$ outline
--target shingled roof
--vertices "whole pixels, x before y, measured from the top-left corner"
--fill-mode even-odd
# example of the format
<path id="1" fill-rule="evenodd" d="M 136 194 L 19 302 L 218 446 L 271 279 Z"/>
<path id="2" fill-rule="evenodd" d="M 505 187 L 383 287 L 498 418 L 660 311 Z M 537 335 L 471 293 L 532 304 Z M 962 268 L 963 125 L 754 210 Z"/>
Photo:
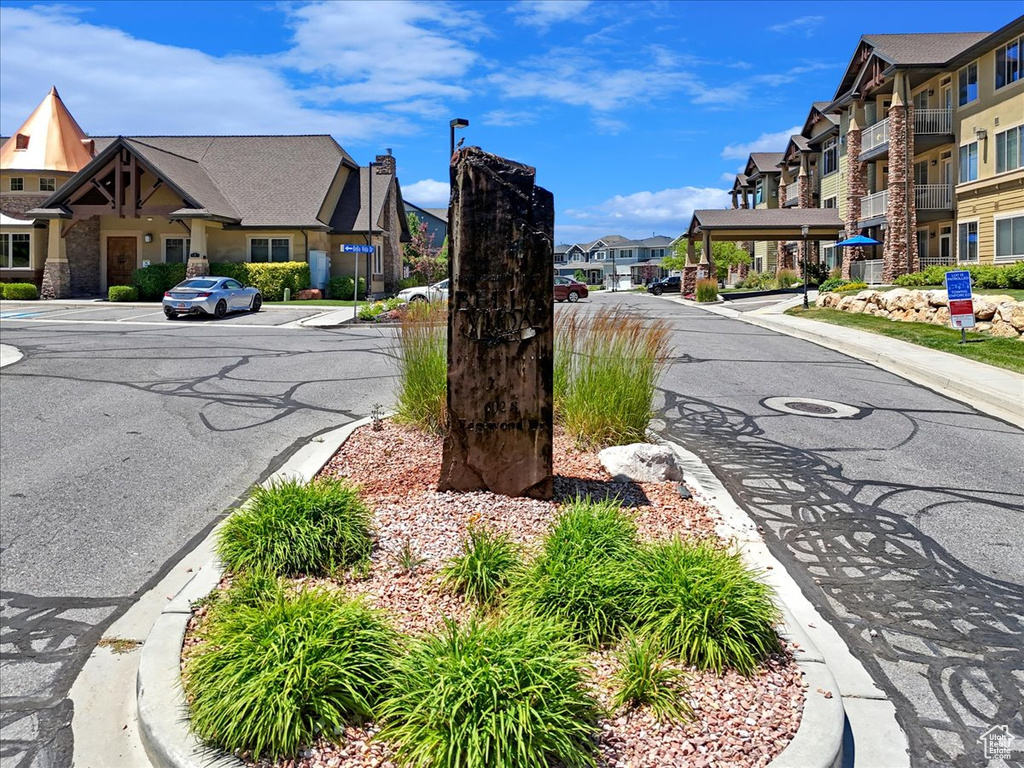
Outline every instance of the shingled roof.
<path id="1" fill-rule="evenodd" d="M 773 173 L 779 173 L 779 165 L 783 159 L 783 152 L 755 152 L 750 154 L 745 170 L 748 177 L 753 178 L 760 174 Z"/>
<path id="2" fill-rule="evenodd" d="M 751 234 L 755 232 L 772 233 L 776 236 L 797 239 L 801 237 L 801 227 L 806 224 L 810 230 L 809 235 L 810 239 L 831 239 L 843 228 L 837 208 L 780 208 L 775 209 L 711 209 L 695 210 L 687 233 L 693 237 L 702 232 L 737 233 Z"/>
<path id="3" fill-rule="evenodd" d="M 990 32 L 962 32 L 956 33 L 871 34 L 862 36 L 862 40 L 872 46 L 876 55 L 892 64 L 908 66 L 941 66 L 964 50 L 990 35 Z"/>

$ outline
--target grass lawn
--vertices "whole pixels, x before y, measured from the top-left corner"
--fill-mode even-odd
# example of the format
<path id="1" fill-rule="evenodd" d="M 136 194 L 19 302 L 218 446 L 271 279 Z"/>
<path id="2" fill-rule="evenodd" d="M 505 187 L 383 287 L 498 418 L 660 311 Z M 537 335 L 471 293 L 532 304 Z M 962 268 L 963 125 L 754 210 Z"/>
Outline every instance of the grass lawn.
<path id="1" fill-rule="evenodd" d="M 832 309 L 814 308 L 807 310 L 798 307 L 787 310 L 787 314 L 808 319 L 840 325 L 887 336 L 929 348 L 953 354 L 1020 373 L 1024 373 L 1024 342 L 968 332 L 968 344 L 960 344 L 961 332 L 948 327 L 922 323 L 893 321 L 875 316 L 849 313 Z"/>
<path id="2" fill-rule="evenodd" d="M 1008 295 L 1019 301 L 1024 301 L 1024 289 L 1014 289 L 1010 288 L 1002 289 L 972 288 L 973 295 Z M 928 286 L 916 286 L 908 288 L 908 290 L 945 290 L 945 285 L 932 285 Z M 883 292 L 893 290 L 903 286 L 887 286 L 872 288 Z"/>

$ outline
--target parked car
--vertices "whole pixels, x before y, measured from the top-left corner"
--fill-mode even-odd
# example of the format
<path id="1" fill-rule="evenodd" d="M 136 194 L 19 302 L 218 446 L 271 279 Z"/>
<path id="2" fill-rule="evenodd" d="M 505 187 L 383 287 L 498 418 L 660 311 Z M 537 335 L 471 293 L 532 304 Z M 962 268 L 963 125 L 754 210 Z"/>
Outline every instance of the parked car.
<path id="1" fill-rule="evenodd" d="M 570 278 L 558 276 L 554 278 L 554 299 L 558 302 L 568 301 L 573 304 L 582 298 L 587 298 L 588 294 L 588 290 L 585 284 Z"/>
<path id="2" fill-rule="evenodd" d="M 168 319 L 174 319 L 180 314 L 204 314 L 222 318 L 232 311 L 246 311 L 259 312 L 263 301 L 260 291 L 256 287 L 246 286 L 231 278 L 210 276 L 187 279 L 165 292 L 162 303 L 164 313 Z"/>
<path id="3" fill-rule="evenodd" d="M 647 291 L 652 294 L 657 296 L 667 292 L 681 292 L 681 276 L 670 276 L 653 282 L 648 286 Z"/>
<path id="4" fill-rule="evenodd" d="M 406 302 L 427 301 L 447 301 L 449 292 L 449 280 L 446 279 L 429 286 L 421 286 L 403 289 L 398 294 L 398 298 Z"/>

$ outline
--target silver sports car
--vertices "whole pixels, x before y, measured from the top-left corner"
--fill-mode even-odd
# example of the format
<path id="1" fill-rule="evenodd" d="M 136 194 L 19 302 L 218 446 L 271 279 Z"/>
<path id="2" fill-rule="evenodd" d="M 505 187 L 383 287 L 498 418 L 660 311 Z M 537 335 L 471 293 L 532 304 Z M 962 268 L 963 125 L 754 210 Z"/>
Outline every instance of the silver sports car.
<path id="1" fill-rule="evenodd" d="M 262 304 L 262 297 L 258 288 L 245 286 L 230 277 L 190 277 L 163 294 L 163 311 L 168 319 L 174 319 L 180 314 L 205 314 L 223 318 L 230 311 L 259 311 Z"/>

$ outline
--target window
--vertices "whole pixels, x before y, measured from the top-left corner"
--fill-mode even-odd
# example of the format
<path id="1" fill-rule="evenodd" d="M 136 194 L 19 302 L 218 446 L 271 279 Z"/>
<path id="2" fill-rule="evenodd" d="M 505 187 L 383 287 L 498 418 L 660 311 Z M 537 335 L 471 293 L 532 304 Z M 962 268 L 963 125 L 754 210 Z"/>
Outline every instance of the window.
<path id="1" fill-rule="evenodd" d="M 978 99 L 978 77 L 977 62 L 973 62 L 959 70 L 958 75 L 959 96 L 958 105 L 963 106 Z"/>
<path id="2" fill-rule="evenodd" d="M 39 180 L 39 191 L 44 192 L 54 192 L 56 188 L 56 179 L 53 177 L 41 177 Z"/>
<path id="3" fill-rule="evenodd" d="M 167 237 L 164 241 L 164 261 L 167 263 L 186 263 L 190 250 L 190 238 L 182 237 Z"/>
<path id="4" fill-rule="evenodd" d="M 1016 216 L 995 219 L 995 261 L 1013 261 L 1019 259 L 1024 259 L 1024 213 Z"/>
<path id="5" fill-rule="evenodd" d="M 621 258 L 632 258 L 633 253 L 632 249 L 622 249 L 619 254 Z"/>
<path id="6" fill-rule="evenodd" d="M 1024 36 L 1023 36 L 1009 42 L 1004 46 L 996 50 L 995 81 L 995 88 L 998 89 L 1018 81 L 1021 76 L 1021 54 L 1024 47 Z"/>
<path id="7" fill-rule="evenodd" d="M 995 135 L 996 169 L 996 173 L 1002 173 L 1019 168 L 1024 167 L 1024 126 L 1019 126 Z"/>
<path id="8" fill-rule="evenodd" d="M 16 151 L 22 151 L 27 150 L 29 144 L 30 136 L 20 133 L 16 137 L 16 145 L 15 147 Z"/>
<path id="9" fill-rule="evenodd" d="M 595 254 L 594 259 L 597 260 L 602 260 L 602 261 L 606 259 L 606 252 L 602 250 L 603 251 L 597 251 Z"/>
<path id="10" fill-rule="evenodd" d="M 374 246 L 373 263 L 373 274 L 378 275 L 383 275 L 384 270 L 383 263 L 383 255 L 381 246 Z"/>
<path id="11" fill-rule="evenodd" d="M 978 142 L 976 141 L 960 147 L 959 164 L 959 182 L 962 183 L 974 180 L 978 178 Z"/>
<path id="12" fill-rule="evenodd" d="M 24 191 L 24 179 L 21 177 L 11 177 L 9 181 L 9 185 L 10 191 Z"/>
<path id="13" fill-rule="evenodd" d="M 966 222 L 958 224 L 958 261 L 962 263 L 967 262 L 978 262 L 978 221 L 972 222 Z"/>
<path id="14" fill-rule="evenodd" d="M 914 181 L 915 185 L 920 186 L 927 185 L 928 181 L 928 168 L 929 162 L 926 160 L 914 164 Z"/>
<path id="15" fill-rule="evenodd" d="M 826 141 L 823 148 L 823 175 L 828 175 L 834 173 L 838 170 L 838 147 L 835 139 L 831 138 Z"/>
<path id="16" fill-rule="evenodd" d="M 764 201 L 763 186 L 763 181 L 759 180 L 756 184 L 754 196 L 754 205 L 756 206 L 760 204 Z"/>
<path id="17" fill-rule="evenodd" d="M 286 262 L 290 260 L 290 238 L 250 238 L 250 261 L 258 263 L 273 262 Z"/>
<path id="18" fill-rule="evenodd" d="M 914 95 L 913 100 L 915 110 L 919 110 L 928 109 L 929 103 L 929 89 L 925 88 Z"/>
<path id="19" fill-rule="evenodd" d="M 829 209 L 833 209 L 837 207 L 837 197 L 831 197 L 824 200 L 823 204 L 823 208 Z"/>
<path id="20" fill-rule="evenodd" d="M 918 259 L 928 259 L 928 251 L 929 231 L 926 229 L 919 229 L 917 232 L 917 243 Z"/>
<path id="21" fill-rule="evenodd" d="M 27 233 L 1 233 L 0 238 L 0 268 L 9 269 L 29 269 L 31 260 L 31 235 Z"/>

